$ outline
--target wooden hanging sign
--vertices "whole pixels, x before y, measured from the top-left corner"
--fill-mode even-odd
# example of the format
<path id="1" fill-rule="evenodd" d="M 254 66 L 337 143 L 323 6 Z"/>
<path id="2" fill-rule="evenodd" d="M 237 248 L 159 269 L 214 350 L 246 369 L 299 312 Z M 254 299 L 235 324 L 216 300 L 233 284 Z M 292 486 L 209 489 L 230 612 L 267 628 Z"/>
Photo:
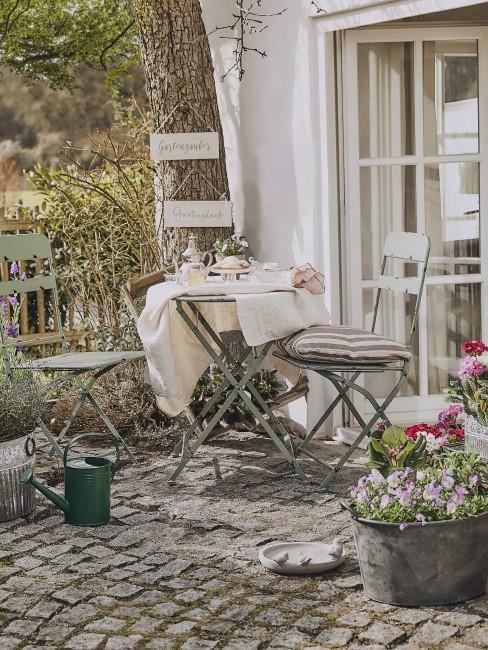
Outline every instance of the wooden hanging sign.
<path id="1" fill-rule="evenodd" d="M 187 108 L 192 111 L 201 123 L 209 130 L 204 132 L 174 133 L 155 133 L 150 135 L 150 148 L 151 158 L 157 161 L 172 160 L 219 159 L 219 135 L 204 119 L 195 109 L 189 101 L 185 99 L 177 103 L 170 113 L 165 118 L 159 127 L 162 128 L 174 113 L 186 104 Z"/>
<path id="2" fill-rule="evenodd" d="M 219 200 L 217 201 L 164 201 L 164 226 L 191 228 L 198 227 L 232 227 L 232 205 L 230 201 Z"/>
<path id="3" fill-rule="evenodd" d="M 151 158 L 157 161 L 172 160 L 215 159 L 219 159 L 219 135 L 215 132 L 204 132 L 200 133 L 182 133 L 150 134 L 150 146 Z"/>

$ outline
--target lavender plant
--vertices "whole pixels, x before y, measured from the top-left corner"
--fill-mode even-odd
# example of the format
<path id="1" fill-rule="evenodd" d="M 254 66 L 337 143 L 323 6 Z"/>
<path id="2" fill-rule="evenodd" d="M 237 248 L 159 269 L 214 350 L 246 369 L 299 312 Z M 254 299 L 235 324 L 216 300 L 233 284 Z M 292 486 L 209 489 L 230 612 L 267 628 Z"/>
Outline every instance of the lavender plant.
<path id="1" fill-rule="evenodd" d="M 15 341 L 19 335 L 19 325 L 21 305 L 18 295 L 14 291 L 14 295 L 4 296 L 0 295 L 0 325 L 5 341 L 8 345 L 5 351 L 9 365 L 13 365 L 16 358 L 20 352 L 20 345 L 13 346 L 9 345 Z M 26 278 L 26 273 L 20 273 L 18 262 L 13 261 L 10 267 L 10 278 L 14 280 L 19 280 L 24 281 Z"/>
<path id="2" fill-rule="evenodd" d="M 11 377 L 5 374 L 0 374 L 0 443 L 32 433 L 38 420 L 45 414 L 47 406 L 47 386 L 36 379 L 31 370 L 19 370 Z"/>

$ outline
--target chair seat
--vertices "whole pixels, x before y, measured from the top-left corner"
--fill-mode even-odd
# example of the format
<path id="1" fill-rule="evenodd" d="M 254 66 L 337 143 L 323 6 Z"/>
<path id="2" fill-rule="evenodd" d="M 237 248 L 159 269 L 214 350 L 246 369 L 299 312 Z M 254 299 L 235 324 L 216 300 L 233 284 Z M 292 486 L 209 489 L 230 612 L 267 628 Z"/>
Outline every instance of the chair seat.
<path id="1" fill-rule="evenodd" d="M 29 363 L 29 368 L 52 370 L 93 370 L 116 365 L 122 362 L 142 358 L 146 355 L 143 351 L 107 351 L 105 352 L 93 352 L 65 353 L 50 357 L 35 360 Z"/>
<path id="2" fill-rule="evenodd" d="M 367 331 L 346 326 L 314 326 L 306 329 L 280 340 L 277 345 L 280 350 L 291 357 L 306 361 L 325 363 L 342 363 L 360 365 L 383 364 L 407 360 L 411 358 L 411 352 L 407 346 L 377 334 Z"/>

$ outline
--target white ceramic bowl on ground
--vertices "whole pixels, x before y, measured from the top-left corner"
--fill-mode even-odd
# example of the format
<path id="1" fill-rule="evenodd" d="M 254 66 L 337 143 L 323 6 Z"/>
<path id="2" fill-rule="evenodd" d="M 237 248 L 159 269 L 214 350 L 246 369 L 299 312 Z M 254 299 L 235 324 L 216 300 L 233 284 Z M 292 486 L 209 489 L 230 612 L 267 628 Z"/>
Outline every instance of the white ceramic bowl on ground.
<path id="1" fill-rule="evenodd" d="M 283 575 L 311 575 L 325 572 L 336 568 L 344 562 L 346 556 L 341 543 L 335 540 L 329 544 L 314 542 L 273 542 L 262 547 L 259 551 L 259 560 L 266 568 Z"/>

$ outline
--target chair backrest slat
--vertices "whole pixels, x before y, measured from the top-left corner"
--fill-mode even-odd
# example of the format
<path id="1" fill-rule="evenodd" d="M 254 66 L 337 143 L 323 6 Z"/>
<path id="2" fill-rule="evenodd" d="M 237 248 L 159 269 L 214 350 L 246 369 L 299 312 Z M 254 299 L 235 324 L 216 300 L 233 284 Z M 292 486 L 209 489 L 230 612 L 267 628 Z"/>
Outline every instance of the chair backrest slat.
<path id="1" fill-rule="evenodd" d="M 53 290 L 56 286 L 55 278 L 51 275 L 40 275 L 24 280 L 9 280 L 4 282 L 0 282 L 0 295 L 12 295 L 14 292 L 19 294 L 38 291 L 41 290 Z"/>
<path id="2" fill-rule="evenodd" d="M 404 232 L 397 232 L 395 231 L 388 234 L 385 241 L 383 255 L 386 257 L 390 257 L 422 263 L 425 259 L 428 248 L 430 248 L 429 239 L 426 235 L 420 233 Z"/>
<path id="3" fill-rule="evenodd" d="M 418 294 L 419 290 L 419 282 L 417 277 L 409 277 L 405 278 L 383 275 L 381 275 L 378 279 L 376 283 L 377 288 L 380 288 L 386 290 L 403 292 L 413 294 Z"/>
<path id="4" fill-rule="evenodd" d="M 382 289 L 416 295 L 415 307 L 411 322 L 410 334 L 408 344 L 411 348 L 417 325 L 420 305 L 424 287 L 428 261 L 430 253 L 430 239 L 426 234 L 403 232 L 390 232 L 386 237 L 380 274 L 376 283 L 377 290 L 373 315 L 372 331 L 374 332 L 376 326 Z M 387 275 L 385 271 L 387 263 L 391 259 L 400 261 L 404 263 L 415 263 L 417 267 L 417 274 L 413 276 L 402 277 Z"/>
<path id="5" fill-rule="evenodd" d="M 52 253 L 50 243 L 46 236 L 38 233 L 30 233 L 19 235 L 6 235 L 0 237 L 0 261 L 5 261 L 9 262 L 18 261 L 34 260 L 39 258 L 48 260 L 52 260 Z"/>

